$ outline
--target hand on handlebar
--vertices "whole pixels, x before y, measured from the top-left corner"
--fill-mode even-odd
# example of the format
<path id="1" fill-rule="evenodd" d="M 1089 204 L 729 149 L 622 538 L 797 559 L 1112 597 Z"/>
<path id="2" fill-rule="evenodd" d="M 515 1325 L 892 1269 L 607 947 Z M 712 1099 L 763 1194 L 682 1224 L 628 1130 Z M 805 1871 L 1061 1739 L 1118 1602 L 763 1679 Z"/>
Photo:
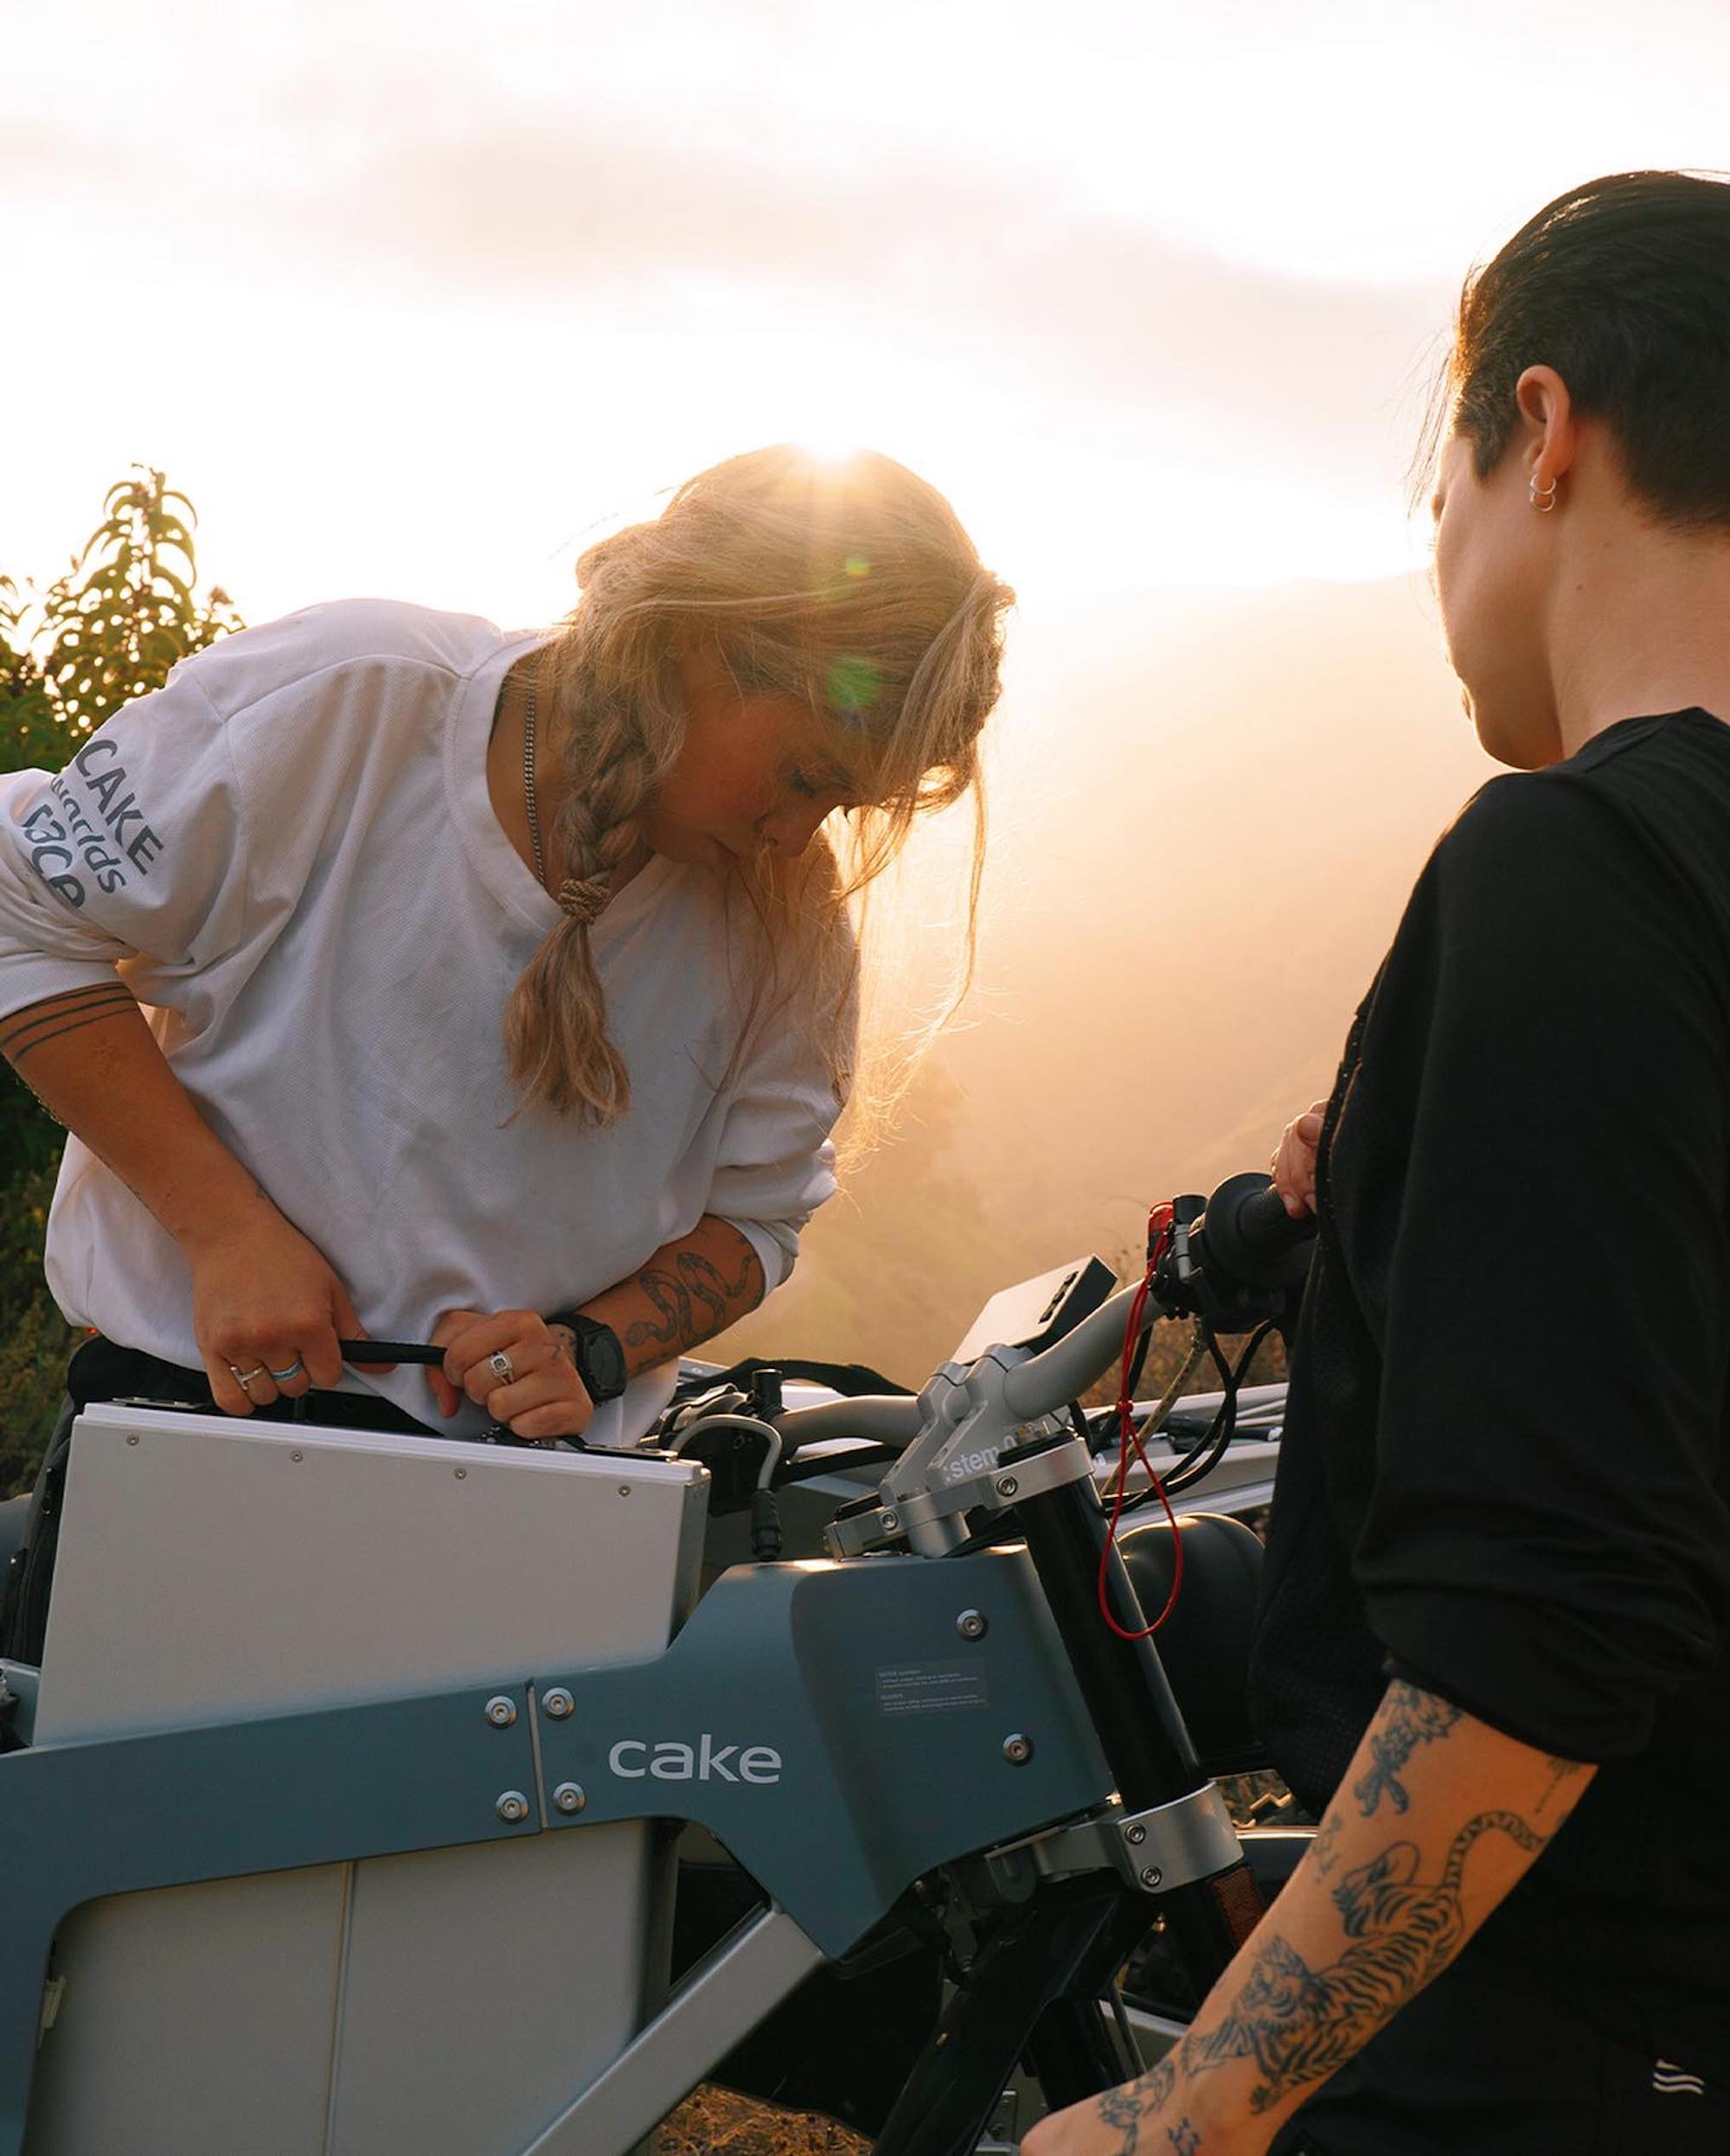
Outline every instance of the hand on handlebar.
<path id="1" fill-rule="evenodd" d="M 1299 1219 L 1316 1211 L 1316 1179 L 1317 1150 L 1327 1102 L 1318 1100 L 1288 1125 L 1269 1165 L 1273 1181 L 1289 1215 Z"/>
<path id="2" fill-rule="evenodd" d="M 532 1310 L 518 1309 L 488 1315 L 467 1308 L 446 1312 L 432 1331 L 432 1342 L 446 1349 L 443 1367 L 428 1367 L 427 1378 L 442 1416 L 450 1417 L 466 1396 L 522 1439 L 542 1443 L 581 1434 L 592 1417 L 594 1406 L 572 1363 L 568 1337 Z"/>
<path id="3" fill-rule="evenodd" d="M 334 1388 L 343 1374 L 338 1338 L 363 1335 L 347 1289 L 320 1251 L 262 1197 L 255 1212 L 187 1249 L 192 1273 L 194 1332 L 217 1407 L 226 1414 L 243 1417 L 282 1398 L 296 1398 L 313 1388 Z"/>

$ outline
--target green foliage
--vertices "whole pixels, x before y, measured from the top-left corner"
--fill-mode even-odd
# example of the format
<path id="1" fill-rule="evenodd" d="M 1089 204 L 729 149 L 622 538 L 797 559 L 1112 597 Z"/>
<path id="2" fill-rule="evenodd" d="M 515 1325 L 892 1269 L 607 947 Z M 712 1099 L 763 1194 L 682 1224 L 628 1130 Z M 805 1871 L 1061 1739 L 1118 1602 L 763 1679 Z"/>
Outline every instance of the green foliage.
<path id="1" fill-rule="evenodd" d="M 98 726 L 123 703 L 160 686 L 177 661 L 241 624 L 225 592 L 215 586 L 202 603 L 196 595 L 193 510 L 186 496 L 167 487 L 163 473 L 135 466 L 134 476 L 111 489 L 104 502 L 104 520 L 42 601 L 42 675 L 54 713 L 71 731 L 81 734 Z"/>
<path id="2" fill-rule="evenodd" d="M 221 588 L 197 595 L 192 505 L 157 471 L 138 467 L 106 496 L 102 521 L 63 575 L 42 593 L 0 576 L 0 770 L 61 769 L 82 738 L 131 698 L 161 687 L 175 663 L 242 623 Z M 0 1064 L 0 1497 L 28 1486 L 61 1398 L 65 1362 L 76 1337 L 49 1299 L 42 1272 L 42 1241 L 63 1133 L 8 1066 Z"/>
<path id="3" fill-rule="evenodd" d="M 63 1393 L 63 1372 L 79 1334 L 63 1321 L 47 1291 L 42 1271 L 42 1245 L 55 1171 L 52 1164 L 12 1176 L 0 1191 L 0 1499 L 29 1487 Z"/>
<path id="4" fill-rule="evenodd" d="M 29 607 L 14 579 L 0 576 L 0 769 L 55 768 L 64 761 L 65 732 L 54 713 L 40 668 L 29 648 L 26 634 Z M 48 1167 L 58 1157 L 61 1133 L 9 1066 L 0 1063 L 0 1173 L 8 1175 Z M 0 1322 L 10 1307 L 0 1292 Z"/>
<path id="5" fill-rule="evenodd" d="M 41 669 L 29 647 L 28 631 L 29 607 L 13 579 L 0 576 L 0 769 L 10 770 L 59 765 L 65 735 L 54 715 Z"/>

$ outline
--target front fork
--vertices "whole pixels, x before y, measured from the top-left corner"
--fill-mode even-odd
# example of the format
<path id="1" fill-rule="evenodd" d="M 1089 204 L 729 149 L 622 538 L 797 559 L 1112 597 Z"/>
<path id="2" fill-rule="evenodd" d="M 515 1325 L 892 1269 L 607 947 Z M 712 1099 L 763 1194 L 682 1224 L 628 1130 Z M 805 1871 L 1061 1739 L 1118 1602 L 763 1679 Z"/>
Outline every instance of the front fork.
<path id="1" fill-rule="evenodd" d="M 1127 1631 L 1138 1632 L 1145 1622 L 1134 1587 L 1115 1545 L 1108 1548 L 1109 1522 L 1091 1478 L 1065 1483 L 1023 1500 L 1017 1513 L 1032 1560 L 1126 1813 L 1143 1813 L 1209 1788 L 1151 1637 L 1124 1639 L 1108 1627 L 1099 1608 L 1099 1587 L 1103 1560 L 1108 1605 Z M 1261 1895 L 1247 1863 L 1240 1857 L 1225 1870 L 1161 1894 L 1159 1910 L 1200 1997 L 1223 1972 L 1264 1912 Z M 1143 1882 L 1151 1892 L 1157 1890 L 1157 1877 Z M 1003 1467 L 1019 1455 L 1004 1455 Z"/>
<path id="2" fill-rule="evenodd" d="M 1263 1898 L 1247 1863 L 1241 1856 L 1216 1871 L 1162 1890 L 1152 1866 L 1131 1887 L 1118 1874 L 1096 1871 L 1042 1889 L 995 1928 L 874 2146 L 875 2156 L 970 2156 L 1005 2082 L 1026 2058 L 1054 2108 L 1082 2100 L 1120 2079 L 1124 2068 L 1094 2005 L 1158 1913 L 1200 1997 L 1214 1985 L 1263 1914 Z M 1016 1512 L 1029 1553 L 1127 1815 L 1151 1812 L 1209 1788 L 1151 1637 L 1121 1638 L 1105 1623 L 1098 1596 L 1102 1561 L 1110 1605 L 1124 1630 L 1135 1633 L 1146 1622 L 1090 1476 L 1023 1497 Z M 1048 1438 L 999 1458 L 1003 1470 L 1054 1448 Z"/>

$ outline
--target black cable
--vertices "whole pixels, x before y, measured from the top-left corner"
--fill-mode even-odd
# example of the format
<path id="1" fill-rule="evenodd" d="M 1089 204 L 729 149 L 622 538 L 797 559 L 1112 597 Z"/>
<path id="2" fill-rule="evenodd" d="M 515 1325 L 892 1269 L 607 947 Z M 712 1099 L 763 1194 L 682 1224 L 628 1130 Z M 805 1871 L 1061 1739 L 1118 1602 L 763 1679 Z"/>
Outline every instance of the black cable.
<path id="1" fill-rule="evenodd" d="M 1123 1505 L 1122 1517 L 1127 1517 L 1145 1507 L 1162 1503 L 1162 1487 L 1165 1498 L 1192 1485 L 1215 1465 L 1227 1446 L 1235 1426 L 1235 1398 L 1230 1366 L 1225 1360 L 1211 1326 L 1198 1319 L 1196 1331 L 1222 1379 L 1221 1403 L 1201 1440 L 1180 1456 L 1178 1466 L 1167 1476 L 1163 1477 Z M 1202 1462 L 1198 1471 L 1191 1471 L 1198 1459 Z"/>
<path id="2" fill-rule="evenodd" d="M 1222 1379 L 1223 1398 L 1208 1431 L 1198 1445 L 1189 1449 L 1169 1476 L 1162 1479 L 1166 1499 L 1193 1487 L 1212 1472 L 1223 1457 L 1235 1435 L 1238 1392 L 1255 1356 L 1269 1334 L 1277 1328 L 1271 1319 L 1257 1328 L 1234 1366 L 1227 1364 L 1211 1327 L 1204 1328 L 1205 1345 Z M 1151 1485 L 1124 1506 L 1124 1517 L 1160 1500 L 1159 1491 Z"/>
<path id="3" fill-rule="evenodd" d="M 774 1477 L 774 1487 L 810 1481 L 858 1467 L 890 1463 L 901 1457 L 900 1449 L 887 1444 L 868 1443 L 842 1452 L 798 1460 Z"/>
<path id="4" fill-rule="evenodd" d="M 1193 1487 L 1210 1474 L 1225 1455 L 1235 1434 L 1239 1390 L 1256 1353 L 1274 1326 L 1271 1320 L 1258 1328 L 1235 1365 L 1228 1368 L 1210 1337 L 1215 1361 L 1226 1376 L 1226 1392 L 1208 1442 L 1201 1451 L 1191 1455 L 1166 1483 L 1166 1495 Z"/>

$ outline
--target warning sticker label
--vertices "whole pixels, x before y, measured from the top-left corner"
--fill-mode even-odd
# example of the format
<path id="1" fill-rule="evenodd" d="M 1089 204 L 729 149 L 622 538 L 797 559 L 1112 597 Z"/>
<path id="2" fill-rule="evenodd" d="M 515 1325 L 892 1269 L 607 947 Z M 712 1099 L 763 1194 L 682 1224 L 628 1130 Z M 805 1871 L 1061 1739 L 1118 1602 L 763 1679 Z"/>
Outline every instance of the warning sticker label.
<path id="1" fill-rule="evenodd" d="M 878 1711 L 886 1716 L 922 1715 L 979 1708 L 989 1705 L 985 1672 L 978 1665 L 919 1663 L 880 1668 L 875 1674 Z"/>

